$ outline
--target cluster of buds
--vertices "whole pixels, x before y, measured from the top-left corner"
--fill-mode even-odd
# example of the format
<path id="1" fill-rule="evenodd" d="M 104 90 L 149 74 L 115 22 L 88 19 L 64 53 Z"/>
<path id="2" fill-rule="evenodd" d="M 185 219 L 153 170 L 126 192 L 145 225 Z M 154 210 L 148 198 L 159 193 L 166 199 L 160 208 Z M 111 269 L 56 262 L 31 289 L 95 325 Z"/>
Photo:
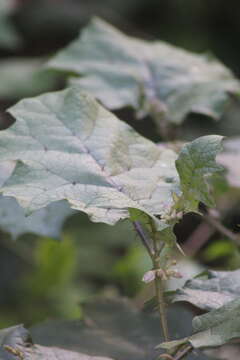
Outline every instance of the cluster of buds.
<path id="1" fill-rule="evenodd" d="M 146 283 L 149 283 L 155 280 L 157 277 L 161 279 L 162 280 L 167 280 L 171 278 L 182 278 L 182 274 L 179 271 L 171 269 L 170 268 L 171 265 L 176 265 L 176 261 L 172 261 L 170 265 L 165 269 L 154 269 L 146 272 L 143 277 L 142 281 Z"/>
<path id="2" fill-rule="evenodd" d="M 161 216 L 161 219 L 168 223 L 169 223 L 176 220 L 178 221 L 179 220 L 183 217 L 183 212 L 181 211 L 177 212 L 176 209 L 172 209 L 174 210 L 171 210 L 167 213 L 166 213 Z"/>

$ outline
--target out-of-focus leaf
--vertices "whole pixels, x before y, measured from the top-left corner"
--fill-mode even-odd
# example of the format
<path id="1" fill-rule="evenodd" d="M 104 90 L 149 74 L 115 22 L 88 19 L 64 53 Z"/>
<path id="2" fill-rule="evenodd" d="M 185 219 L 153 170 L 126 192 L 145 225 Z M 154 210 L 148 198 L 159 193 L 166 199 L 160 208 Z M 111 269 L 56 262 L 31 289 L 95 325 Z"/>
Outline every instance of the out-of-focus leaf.
<path id="1" fill-rule="evenodd" d="M 234 137 L 236 138 L 231 138 L 226 140 L 224 143 L 224 151 L 220 154 L 219 154 L 217 158 L 218 162 L 224 166 L 227 170 L 227 179 L 230 186 L 238 188 L 240 187 L 240 168 L 238 165 L 240 162 L 240 138 L 238 137 Z"/>
<path id="2" fill-rule="evenodd" d="M 127 253 L 125 256 L 118 260 L 113 270 L 114 277 L 119 283 L 123 288 L 125 293 L 130 296 L 135 295 L 138 289 L 140 289 L 143 284 L 142 280 L 144 273 L 150 269 L 152 265 L 151 260 L 146 251 L 142 246 L 136 246 L 136 245 L 129 248 Z"/>
<path id="3" fill-rule="evenodd" d="M 12 0 L 0 0 L 0 47 L 5 48 L 14 48 L 18 47 L 20 43 L 20 39 L 14 27 L 9 18 L 9 16 L 12 12 L 14 8 L 14 4 Z"/>
<path id="4" fill-rule="evenodd" d="M 38 95 L 42 93 L 47 91 L 54 90 L 56 87 L 59 79 L 58 75 L 46 70 L 41 67 L 42 61 L 34 59 L 30 59 L 20 58 L 21 59 L 16 59 L 0 60 L 0 98 L 5 99 L 18 99 Z"/>
<path id="5" fill-rule="evenodd" d="M 209 185 L 207 182 L 208 177 L 222 171 L 222 167 L 216 163 L 216 156 L 222 149 L 222 136 L 214 135 L 207 136 L 201 137 L 185 145 L 180 152 L 180 153 L 176 162 L 176 166 L 180 177 L 181 184 L 181 188 L 183 195 L 183 200 L 182 198 L 184 208 L 188 211 L 197 211 L 198 209 L 199 201 L 211 207 L 215 206 L 214 201 L 209 190 Z"/>
<path id="6" fill-rule="evenodd" d="M 80 353 L 64 350 L 60 348 L 52 347 L 46 347 L 38 345 L 33 344 L 30 334 L 22 325 L 18 325 L 7 329 L 0 330 L 0 356 L 1 360 L 13 360 L 17 359 L 26 360 L 52 360 L 56 359 L 61 360 L 109 360 L 111 359 L 100 357 L 91 357 Z"/>
<path id="7" fill-rule="evenodd" d="M 189 302 L 195 306 L 208 311 L 216 309 L 233 300 L 240 296 L 240 270 L 230 271 L 215 271 L 207 270 L 199 276 L 187 281 L 183 287 L 183 288 L 177 290 L 172 300 L 176 302 L 180 301 L 184 301 Z"/>
<path id="8" fill-rule="evenodd" d="M 190 112 L 199 113 L 218 119 L 222 114 L 229 99 L 229 92 L 239 92 L 240 88 L 239 83 L 228 69 L 218 61 L 207 56 L 197 55 L 162 42 L 149 42 L 128 37 L 110 25 L 98 18 L 94 18 L 78 39 L 65 49 L 59 52 L 49 63 L 50 68 L 67 71 L 81 76 L 73 81 L 79 83 L 82 87 L 100 100 L 103 104 L 112 109 L 131 106 L 141 115 L 148 113 L 166 117 L 170 121 L 177 124 L 181 123 Z"/>
<path id="9" fill-rule="evenodd" d="M 90 356 L 100 356 L 109 357 L 120 360 L 130 359 L 135 360 L 155 359 L 160 351 L 155 349 L 156 345 L 162 337 L 159 325 L 159 320 L 158 316 L 154 316 L 140 312 L 133 307 L 129 301 L 120 299 L 116 300 L 107 300 L 99 299 L 99 300 L 87 306 L 84 321 L 53 321 L 44 323 L 33 327 L 31 331 L 34 341 L 46 346 L 56 346 L 68 350 L 84 353 Z M 183 308 L 173 308 L 169 314 L 169 320 L 172 334 L 175 336 L 186 334 L 186 329 L 191 322 L 191 313 Z M 200 355 L 198 359 L 206 359 L 204 356 Z M 191 355 L 188 360 L 195 359 Z M 176 323 L 176 316 L 178 320 Z"/>
<path id="10" fill-rule="evenodd" d="M 237 246 L 231 242 L 227 238 L 225 239 L 219 239 L 218 241 L 211 243 L 207 246 L 207 248 L 202 251 L 201 255 L 204 260 L 205 261 L 209 262 L 219 260 L 233 256 L 238 250 Z"/>
<path id="11" fill-rule="evenodd" d="M 81 306 L 80 302 L 90 294 L 90 286 L 87 288 L 83 279 L 80 284 L 75 280 L 79 278 L 78 269 L 78 260 L 79 244 L 68 237 L 64 236 L 63 240 L 59 243 L 51 239 L 45 238 L 38 241 L 32 255 L 33 261 L 35 265 L 31 272 L 27 273 L 22 281 L 22 291 L 24 295 L 19 299 L 18 303 L 22 303 L 20 307 L 28 309 L 27 314 L 28 318 L 25 320 L 32 324 L 43 320 L 49 317 L 78 318 L 81 316 Z M 35 310 L 37 307 L 38 311 Z"/>

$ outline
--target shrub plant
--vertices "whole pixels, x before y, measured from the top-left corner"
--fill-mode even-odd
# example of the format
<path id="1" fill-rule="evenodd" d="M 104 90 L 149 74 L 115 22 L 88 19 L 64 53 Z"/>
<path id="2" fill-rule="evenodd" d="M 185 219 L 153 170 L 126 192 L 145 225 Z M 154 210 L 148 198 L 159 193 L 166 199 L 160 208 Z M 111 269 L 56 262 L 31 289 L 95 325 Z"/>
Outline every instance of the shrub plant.
<path id="1" fill-rule="evenodd" d="M 183 288 L 169 294 L 164 292 L 166 279 L 182 275 L 175 269 L 175 252 L 182 252 L 174 233 L 174 227 L 186 213 L 193 212 L 202 215 L 198 205 L 205 205 L 207 216 L 211 217 L 209 210 L 215 207 L 213 194 L 218 185 L 216 179 L 223 175 L 223 168 L 216 161 L 216 157 L 222 149 L 222 135 L 204 136 L 182 145 L 168 142 L 176 136 L 176 130 L 189 114 L 197 113 L 212 117 L 217 121 L 231 105 L 231 94 L 237 95 L 240 88 L 239 83 L 228 69 L 210 56 L 196 55 L 161 42 L 150 42 L 128 37 L 99 19 L 93 19 L 78 39 L 57 54 L 47 65 L 51 69 L 64 71 L 69 77 L 69 86 L 61 91 L 47 93 L 34 98 L 23 99 L 7 111 L 17 120 L 10 128 L 0 132 L 1 192 L 4 196 L 0 200 L 6 208 L 13 206 L 20 217 L 23 230 L 16 227 L 12 231 L 15 236 L 26 229 L 47 234 L 57 234 L 64 218 L 75 210 L 85 212 L 92 221 L 113 225 L 120 221 L 130 221 L 152 261 L 152 267 L 144 276 L 144 282 L 154 282 L 155 296 L 150 303 L 157 310 L 160 324 L 155 316 L 138 312 L 125 300 L 100 299 L 88 306 L 86 320 L 79 323 L 55 322 L 34 327 L 31 332 L 34 340 L 42 345 L 33 345 L 26 330 L 21 325 L 0 331 L 0 341 L 2 345 L 1 355 L 3 359 L 16 359 L 84 359 L 86 355 L 117 359 L 161 358 L 178 360 L 190 355 L 194 349 L 222 346 L 240 337 L 239 271 L 229 272 L 208 271 L 185 284 Z M 193 318 L 193 333 L 176 340 L 171 337 L 184 329 L 184 319 L 176 327 L 172 335 L 169 331 L 166 304 L 185 300 L 206 313 Z M 156 144 L 140 135 L 130 126 L 116 117 L 109 109 L 118 109 L 127 106 L 133 107 L 137 118 L 150 114 L 164 143 Z M 22 210 L 29 217 L 24 219 Z"/>

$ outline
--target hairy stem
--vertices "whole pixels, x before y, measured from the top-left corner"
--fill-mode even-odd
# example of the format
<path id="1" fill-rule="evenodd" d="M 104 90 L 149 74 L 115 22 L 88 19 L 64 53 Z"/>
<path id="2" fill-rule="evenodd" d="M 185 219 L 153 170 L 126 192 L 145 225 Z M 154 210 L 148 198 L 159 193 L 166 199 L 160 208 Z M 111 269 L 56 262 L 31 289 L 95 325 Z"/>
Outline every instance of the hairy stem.
<path id="1" fill-rule="evenodd" d="M 156 272 L 155 281 L 154 279 L 155 286 L 155 290 L 157 301 L 157 307 L 160 318 L 160 322 L 163 333 L 164 339 L 164 341 L 168 341 L 170 340 L 169 335 L 168 325 L 167 321 L 166 306 L 164 298 L 164 282 L 161 276 L 160 269 L 164 271 L 165 269 L 166 263 L 164 260 L 164 264 L 161 264 L 160 257 L 160 255 L 163 249 L 165 244 L 159 240 L 157 230 L 156 232 L 155 226 L 153 222 L 151 222 L 152 233 L 153 239 L 153 243 L 154 255 L 152 259 L 153 263 L 153 267 Z"/>
<path id="2" fill-rule="evenodd" d="M 153 249 L 151 247 L 150 242 L 143 229 L 140 223 L 141 222 L 135 221 L 134 220 L 133 225 L 134 227 L 141 240 L 143 245 L 146 249 L 151 258 L 153 257 L 154 253 Z"/>
<path id="3" fill-rule="evenodd" d="M 155 291 L 157 300 L 157 304 L 158 312 L 160 317 L 160 321 L 161 327 L 165 341 L 169 341 L 169 336 L 167 320 L 166 313 L 166 307 L 164 297 L 164 287 L 163 281 L 161 277 L 160 271 L 159 271 L 161 267 L 159 254 L 162 250 L 164 246 L 164 243 L 161 244 L 160 248 L 158 248 L 158 241 L 156 237 L 156 231 L 153 224 L 151 224 L 152 230 L 152 242 L 153 246 L 149 245 L 151 244 L 150 240 L 144 231 L 140 222 L 134 220 L 133 224 L 135 229 L 152 260 L 153 268 L 156 272 L 155 281 L 154 279 L 155 287 Z"/>
<path id="4" fill-rule="evenodd" d="M 166 306 L 164 298 L 164 287 L 163 280 L 162 280 L 158 271 L 160 268 L 160 259 L 158 255 L 156 255 L 153 259 L 153 267 L 156 271 L 156 274 L 154 282 L 155 284 L 155 290 L 157 301 L 157 307 L 160 318 L 160 322 L 162 330 L 163 331 L 164 341 L 169 341 L 169 334 L 167 321 L 166 310 Z"/>

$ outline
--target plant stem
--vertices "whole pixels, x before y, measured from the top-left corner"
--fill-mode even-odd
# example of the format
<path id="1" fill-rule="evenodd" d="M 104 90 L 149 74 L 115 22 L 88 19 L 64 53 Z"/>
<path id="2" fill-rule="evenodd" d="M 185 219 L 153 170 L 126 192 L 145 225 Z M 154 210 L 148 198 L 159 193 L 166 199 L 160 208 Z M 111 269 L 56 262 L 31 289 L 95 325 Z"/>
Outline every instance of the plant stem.
<path id="1" fill-rule="evenodd" d="M 158 241 L 156 238 L 156 231 L 153 224 L 151 224 L 152 230 L 153 249 L 150 245 L 150 239 L 146 235 L 139 221 L 134 221 L 133 224 L 136 231 L 141 239 L 144 246 L 148 252 L 152 260 L 153 266 L 153 270 L 156 270 L 156 274 L 154 282 L 155 284 L 155 290 L 157 301 L 157 306 L 160 319 L 161 328 L 164 336 L 164 341 L 169 341 L 169 336 L 167 320 L 166 313 L 166 307 L 164 297 L 164 290 L 163 281 L 158 271 L 161 267 L 159 255 L 165 244 L 161 244 L 161 246 L 158 250 Z"/>
<path id="2" fill-rule="evenodd" d="M 154 254 L 154 252 L 150 245 L 150 242 L 143 229 L 140 223 L 141 222 L 135 221 L 134 220 L 133 225 L 134 227 L 141 240 L 143 245 L 146 249 L 151 258 L 153 258 Z"/>
<path id="3" fill-rule="evenodd" d="M 160 259 L 158 255 L 153 259 L 153 267 L 156 271 L 156 274 L 154 282 L 155 284 L 155 290 L 157 301 L 157 307 L 160 318 L 160 322 L 162 330 L 163 331 L 164 341 L 169 341 L 169 334 L 167 321 L 166 312 L 166 306 L 164 298 L 164 286 L 163 281 L 160 276 L 159 277 L 158 271 L 160 268 Z"/>
<path id="4" fill-rule="evenodd" d="M 160 322 L 163 333 L 164 341 L 167 341 L 166 342 L 170 340 L 167 319 L 166 310 L 166 306 L 164 298 L 164 283 L 160 273 L 157 271 L 161 269 L 160 256 L 160 255 L 164 247 L 164 242 L 160 243 L 160 248 L 159 245 L 159 240 L 157 237 L 157 232 L 153 223 L 152 221 L 151 224 L 153 239 L 153 243 L 154 255 L 152 259 L 153 263 L 153 269 L 156 270 L 156 274 L 154 282 L 155 284 L 155 290 L 157 301 L 157 305 L 158 311 L 160 318 Z M 165 264 L 162 265 L 164 271 Z"/>
<path id="5" fill-rule="evenodd" d="M 188 345 L 178 351 L 177 353 L 173 358 L 173 360 L 180 360 L 182 359 L 193 350 L 193 347 L 190 345 Z"/>

